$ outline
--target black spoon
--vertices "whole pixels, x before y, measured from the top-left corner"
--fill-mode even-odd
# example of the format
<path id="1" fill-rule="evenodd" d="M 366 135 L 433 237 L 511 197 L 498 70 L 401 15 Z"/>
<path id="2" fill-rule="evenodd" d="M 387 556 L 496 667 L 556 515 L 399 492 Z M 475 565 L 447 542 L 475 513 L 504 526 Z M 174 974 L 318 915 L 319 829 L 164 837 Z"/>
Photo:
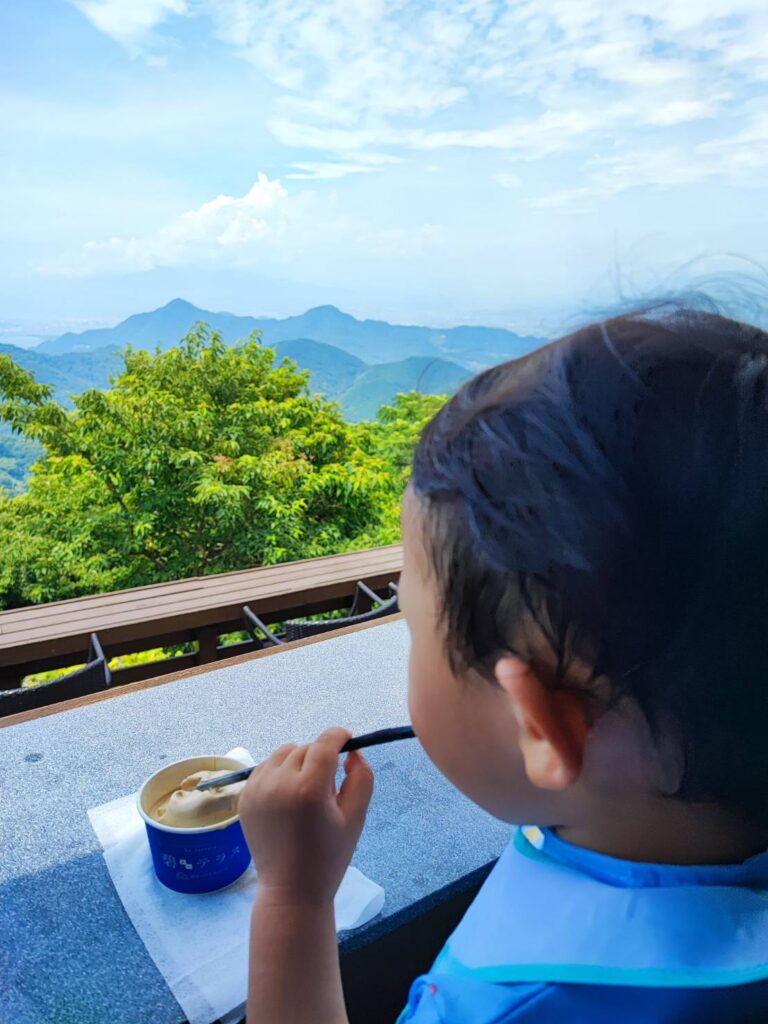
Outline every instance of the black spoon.
<path id="1" fill-rule="evenodd" d="M 413 729 L 409 726 L 404 726 L 384 729 L 352 738 L 340 749 L 343 753 L 367 747 L 415 737 Z M 200 791 L 227 786 L 247 779 L 256 766 L 252 766 L 221 777 L 205 781 L 197 785 L 196 789 Z"/>

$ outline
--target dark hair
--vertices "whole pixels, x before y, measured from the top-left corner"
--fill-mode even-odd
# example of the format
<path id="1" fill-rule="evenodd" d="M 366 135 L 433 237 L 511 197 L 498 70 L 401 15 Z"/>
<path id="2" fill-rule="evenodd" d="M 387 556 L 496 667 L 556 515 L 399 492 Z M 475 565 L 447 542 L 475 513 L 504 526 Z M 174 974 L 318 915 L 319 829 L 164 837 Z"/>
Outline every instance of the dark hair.
<path id="1" fill-rule="evenodd" d="M 487 674 L 499 653 L 513 651 L 537 663 L 531 628 L 544 635 L 558 667 L 548 675 L 553 685 L 569 685 L 569 665 L 578 657 L 609 682 L 612 701 L 628 694 L 637 701 L 655 732 L 672 727 L 685 757 L 680 797 L 714 802 L 765 821 L 768 810 L 768 333 L 712 313 L 675 308 L 634 313 L 583 328 L 522 358 L 492 368 L 469 380 L 429 423 L 415 452 L 412 486 L 424 509 L 425 538 L 440 593 L 447 653 L 455 669 L 474 667 Z"/>

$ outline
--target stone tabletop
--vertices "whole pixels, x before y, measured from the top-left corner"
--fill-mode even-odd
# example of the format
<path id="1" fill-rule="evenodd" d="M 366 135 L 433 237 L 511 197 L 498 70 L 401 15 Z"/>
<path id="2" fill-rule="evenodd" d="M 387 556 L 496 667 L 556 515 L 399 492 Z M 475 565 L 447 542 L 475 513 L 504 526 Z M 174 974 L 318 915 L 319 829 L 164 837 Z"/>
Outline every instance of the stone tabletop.
<path id="1" fill-rule="evenodd" d="M 404 622 L 396 621 L 34 720 L 0 730 L 0 1021 L 24 1024 L 180 1024 L 185 1018 L 122 908 L 86 814 L 88 809 L 137 790 L 146 777 L 167 762 L 202 753 L 222 753 L 239 745 L 248 748 L 257 761 L 285 741 L 305 742 L 330 725 L 344 725 L 356 733 L 407 723 L 406 688 L 408 639 Z M 353 864 L 386 889 L 386 905 L 379 918 L 345 937 L 355 941 L 403 919 L 412 905 L 496 858 L 509 838 L 509 830 L 464 799 L 434 769 L 415 739 L 366 751 L 377 779 L 367 822 Z"/>

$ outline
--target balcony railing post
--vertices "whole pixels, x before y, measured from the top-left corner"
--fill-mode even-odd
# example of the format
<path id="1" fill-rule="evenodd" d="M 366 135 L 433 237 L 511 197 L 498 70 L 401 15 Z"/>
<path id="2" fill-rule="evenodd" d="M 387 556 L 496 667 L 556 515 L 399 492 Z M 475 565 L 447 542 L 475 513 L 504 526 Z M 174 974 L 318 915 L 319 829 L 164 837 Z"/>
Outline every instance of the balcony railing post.
<path id="1" fill-rule="evenodd" d="M 214 627 L 204 627 L 196 629 L 195 633 L 198 644 L 197 661 L 198 664 L 204 664 L 215 662 L 218 657 L 217 648 L 218 638 L 217 629 Z"/>

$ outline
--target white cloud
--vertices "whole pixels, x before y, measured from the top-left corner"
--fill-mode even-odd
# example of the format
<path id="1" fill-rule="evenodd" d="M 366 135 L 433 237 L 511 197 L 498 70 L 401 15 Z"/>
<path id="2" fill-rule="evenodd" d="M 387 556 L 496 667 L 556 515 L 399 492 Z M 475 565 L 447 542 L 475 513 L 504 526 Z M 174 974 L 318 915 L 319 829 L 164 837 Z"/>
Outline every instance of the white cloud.
<path id="1" fill-rule="evenodd" d="M 696 0 L 615 0 L 610 4 L 597 0 L 429 0 L 245 0 L 72 0 L 98 27 L 131 48 L 137 47 L 157 25 L 173 15 L 208 15 L 219 38 L 257 67 L 280 91 L 270 126 L 280 142 L 340 156 L 337 167 L 360 164 L 358 155 L 372 149 L 402 152 L 447 148 L 499 149 L 529 160 L 648 128 L 659 131 L 737 114 L 746 92 L 768 79 L 768 4 L 763 0 Z M 479 102 L 497 115 L 478 125 Z"/>
<path id="2" fill-rule="evenodd" d="M 550 153 L 564 151 L 572 147 L 577 139 L 601 126 L 605 119 L 606 113 L 572 110 L 568 111 L 548 111 L 535 118 L 522 118 L 487 129 L 458 129 L 430 132 L 415 132 L 410 136 L 414 148 L 430 150 L 453 147 L 502 150 L 523 159 L 538 159 Z"/>
<path id="3" fill-rule="evenodd" d="M 715 115 L 714 104 L 709 100 L 700 99 L 696 100 L 672 100 L 659 106 L 648 115 L 648 124 L 664 126 L 673 125 L 710 117 Z"/>
<path id="4" fill-rule="evenodd" d="M 285 175 L 286 179 L 301 180 L 330 180 L 342 178 L 352 174 L 367 173 L 373 172 L 375 168 L 371 165 L 348 163 L 294 162 L 292 166 L 293 170 Z"/>
<path id="5" fill-rule="evenodd" d="M 93 24 L 96 28 L 113 38 L 131 52 L 136 53 L 151 37 L 152 30 L 172 15 L 185 15 L 189 13 L 188 0 L 70 0 Z"/>
<path id="6" fill-rule="evenodd" d="M 401 155 L 440 150 L 496 151 L 521 162 L 615 146 L 621 151 L 644 131 L 662 153 L 676 143 L 669 133 L 691 126 L 702 126 L 709 141 L 729 147 L 746 145 L 740 134 L 744 92 L 768 80 L 768 4 L 763 0 L 703 0 L 613 0 L 549 0 L 428 0 L 417 5 L 407 0 L 294 0 L 279 5 L 270 0 L 197 0 L 211 15 L 218 34 L 282 90 L 268 123 L 273 135 L 284 144 L 324 153 L 324 160 L 306 168 L 306 175 L 328 177 L 357 172 L 362 156 L 372 151 Z M 619 172 L 600 169 L 597 181 L 589 164 L 579 200 L 613 188 Z M 674 162 L 647 174 L 648 183 L 670 183 Z M 540 205 L 554 205 L 551 196 Z"/>
<path id="7" fill-rule="evenodd" d="M 70 277 L 116 274 L 165 268 L 246 269 L 273 272 L 275 266 L 305 268 L 309 274 L 326 273 L 330 262 L 358 269 L 369 260 L 431 260 L 451 243 L 443 225 L 431 222 L 398 223 L 386 207 L 367 215 L 351 215 L 336 192 L 290 191 L 279 181 L 260 174 L 250 190 L 242 196 L 221 195 L 187 211 L 152 232 L 134 236 L 126 235 L 87 242 L 73 258 L 37 266 L 44 273 Z"/>
<path id="8" fill-rule="evenodd" d="M 294 150 L 285 179 L 327 181 L 365 175 L 393 160 L 421 158 L 439 150 L 466 151 L 518 161 L 544 161 L 567 153 L 581 165 L 574 185 L 533 201 L 540 208 L 578 209 L 636 186 L 668 187 L 717 178 L 747 182 L 755 167 L 763 168 L 768 125 L 748 108 L 768 87 L 768 2 L 759 0 L 612 0 L 453 0 L 219 0 L 72 0 L 97 26 L 133 50 L 147 42 L 155 28 L 175 15 L 206 17 L 218 38 L 256 68 L 276 90 L 266 122 L 276 141 Z M 487 165 L 484 174 L 508 188 L 516 171 L 511 165 L 505 181 Z"/>
<path id="9" fill-rule="evenodd" d="M 106 241 L 90 241 L 85 244 L 78 258 L 57 269 L 59 273 L 82 274 L 101 272 L 148 270 L 158 267 L 172 266 L 259 262 L 279 244 L 291 222 L 292 214 L 287 191 L 279 180 L 270 180 L 261 172 L 250 190 L 243 196 L 220 195 L 196 208 L 184 213 L 152 234 L 140 237 L 114 237 Z"/>
<path id="10" fill-rule="evenodd" d="M 713 140 L 704 141 L 689 147 L 678 145 L 637 147 L 625 146 L 616 156 L 592 158 L 585 167 L 588 185 L 559 191 L 535 199 L 531 205 L 568 212 L 580 212 L 594 208 L 597 200 L 617 195 L 634 187 L 645 186 L 667 188 L 717 180 L 726 184 L 757 188 L 765 186 L 765 174 L 768 169 L 768 111 L 754 113 L 740 130 Z"/>
<path id="11" fill-rule="evenodd" d="M 277 141 L 291 147 L 315 149 L 335 153 L 361 155 L 373 147 L 399 144 L 405 141 L 403 133 L 390 129 L 377 128 L 373 129 L 362 128 L 358 129 L 335 128 L 324 125 L 316 125 L 281 117 L 272 117 L 267 124 Z"/>

